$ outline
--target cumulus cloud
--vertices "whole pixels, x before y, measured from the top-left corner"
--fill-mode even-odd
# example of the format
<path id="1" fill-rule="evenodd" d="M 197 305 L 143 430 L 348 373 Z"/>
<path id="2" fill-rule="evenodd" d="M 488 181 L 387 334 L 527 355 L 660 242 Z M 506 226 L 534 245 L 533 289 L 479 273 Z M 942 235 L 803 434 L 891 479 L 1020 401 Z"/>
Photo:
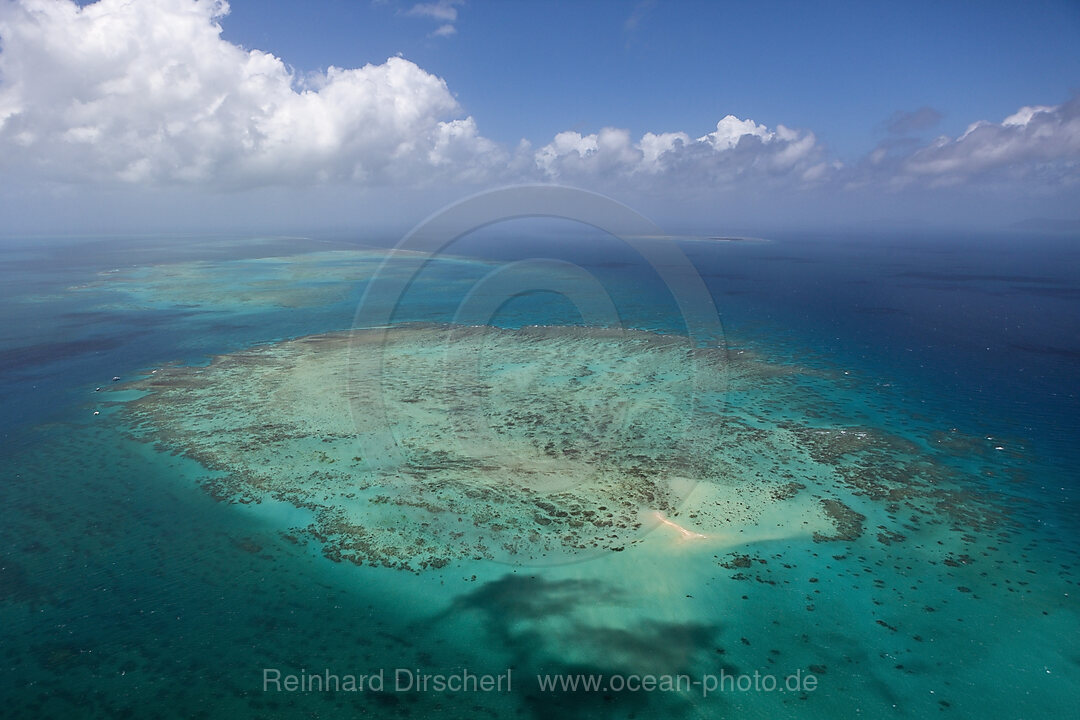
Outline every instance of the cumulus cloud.
<path id="1" fill-rule="evenodd" d="M 634 141 L 627 130 L 610 127 L 591 134 L 564 131 L 534 152 L 526 143 L 513 152 L 482 136 L 473 117 L 466 117 L 443 80 L 400 57 L 354 69 L 334 68 L 301 76 L 270 52 L 243 49 L 222 39 L 220 23 L 230 10 L 222 0 L 104 0 L 81 8 L 68 0 L 20 0 L 0 5 L 0 169 L 67 182 L 114 182 L 149 185 L 189 184 L 239 188 L 283 184 L 421 185 L 446 180 L 474 183 L 547 180 L 599 184 L 649 182 L 665 177 L 692 183 L 722 183 L 758 175 L 790 177 L 797 182 L 819 181 L 831 172 L 813 133 L 767 126 L 728 114 L 710 132 L 695 139 L 685 131 L 649 132 Z M 459 3 L 448 0 L 416 5 L 408 12 L 453 24 Z"/>
<path id="2" fill-rule="evenodd" d="M 354 69 L 335 68 L 301 77 L 271 53 L 244 49 L 221 39 L 219 21 L 229 10 L 222 0 L 104 0 L 81 8 L 68 0 L 21 0 L 0 5 L 0 165 L 57 178 L 140 183 L 219 183 L 233 186 L 336 181 L 367 183 L 414 181 L 428 177 L 432 168 L 474 173 L 473 161 L 490 162 L 497 148 L 480 136 L 471 118 L 460 118 L 461 110 L 443 80 L 400 57 Z"/>
<path id="3" fill-rule="evenodd" d="M 760 125 L 749 119 L 741 120 L 733 115 L 727 115 L 717 123 L 716 130 L 698 139 L 701 142 L 707 142 L 718 150 L 725 150 L 733 148 L 742 138 L 747 136 L 759 138 L 766 142 L 771 141 L 775 135 L 764 126 Z"/>
<path id="4" fill-rule="evenodd" d="M 638 146 L 642 153 L 642 160 L 645 169 L 653 173 L 661 171 L 663 167 L 661 159 L 665 154 L 674 152 L 689 144 L 691 139 L 685 132 L 671 132 L 656 134 L 647 131 L 642 137 L 638 144 Z"/>
<path id="5" fill-rule="evenodd" d="M 583 135 L 576 132 L 560 133 L 549 143 L 536 152 L 536 166 L 547 179 L 571 181 L 626 179 L 655 180 L 660 174 L 694 184 L 707 183 L 717 185 L 753 178 L 787 179 L 797 183 L 819 181 L 835 168 L 822 160 L 824 154 L 813 133 L 793 130 L 780 124 L 771 129 L 752 120 L 729 115 L 717 122 L 716 130 L 694 140 L 685 132 L 646 133 L 634 143 L 627 130 L 606 128 L 595 134 Z"/>
<path id="6" fill-rule="evenodd" d="M 642 157 L 641 151 L 633 145 L 628 130 L 613 128 L 605 128 L 596 133 L 583 136 L 576 132 L 569 131 L 560 133 L 548 144 L 535 153 L 536 167 L 548 178 L 572 177 L 577 178 L 600 175 L 610 178 L 632 174 L 640 164 Z"/>
<path id="7" fill-rule="evenodd" d="M 1080 164 L 1080 96 L 1058 106 L 1025 106 L 999 123 L 975 122 L 958 138 L 941 137 L 905 158 L 898 171 L 907 179 L 929 178 L 940 184 L 953 184 L 981 179 L 1007 177 L 1015 179 L 1032 178 L 1044 183 L 1075 182 Z"/>

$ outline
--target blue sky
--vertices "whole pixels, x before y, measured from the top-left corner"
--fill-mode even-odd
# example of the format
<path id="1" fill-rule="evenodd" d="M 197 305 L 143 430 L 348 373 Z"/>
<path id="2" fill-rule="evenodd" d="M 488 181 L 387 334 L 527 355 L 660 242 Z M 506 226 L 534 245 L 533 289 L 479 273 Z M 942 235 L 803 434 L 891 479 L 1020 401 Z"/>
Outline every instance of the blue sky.
<path id="1" fill-rule="evenodd" d="M 235 42 L 275 52 L 300 70 L 379 63 L 398 53 L 445 79 L 467 112 L 475 116 L 485 135 L 510 144 L 524 137 L 538 143 L 568 129 L 592 133 L 609 124 L 630 129 L 633 134 L 676 128 L 703 134 L 729 113 L 772 126 L 777 123 L 810 128 L 846 161 L 871 151 L 885 134 L 885 124 L 894 112 L 933 106 L 945 116 L 924 134 L 960 134 L 973 120 L 1005 118 L 1023 105 L 1060 103 L 1080 87 L 1080 2 L 611 2 L 473 2 L 456 7 L 455 35 L 429 38 L 438 23 L 407 12 L 415 3 L 316 2 L 249 2 L 233 1 L 223 36 Z"/>
<path id="2" fill-rule="evenodd" d="M 725 2 L 434 2 L 142 0 L 74 4 L 68 0 L 0 0 L 0 208 L 13 232 L 258 229 L 298 231 L 319 226 L 410 225 L 442 204 L 487 188 L 522 182 L 557 182 L 604 192 L 664 222 L 713 231 L 860 225 L 994 228 L 1032 217 L 1078 219 L 1080 185 L 1080 4 L 1074 2 L 737 3 Z"/>

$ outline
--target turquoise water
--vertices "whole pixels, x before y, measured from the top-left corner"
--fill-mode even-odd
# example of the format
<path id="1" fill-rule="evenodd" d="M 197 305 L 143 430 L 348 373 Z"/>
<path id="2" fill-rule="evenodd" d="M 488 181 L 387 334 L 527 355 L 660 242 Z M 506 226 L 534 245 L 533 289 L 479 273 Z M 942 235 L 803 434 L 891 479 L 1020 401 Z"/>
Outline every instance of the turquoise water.
<path id="1" fill-rule="evenodd" d="M 1001 239 L 797 238 L 757 244 L 684 244 L 724 316 L 727 348 L 772 364 L 775 375 L 728 388 L 721 403 L 742 420 L 716 436 L 734 470 L 810 486 L 785 502 L 772 502 L 750 483 L 702 501 L 718 485 L 695 488 L 671 519 L 710 536 L 701 543 L 661 524 L 628 549 L 577 562 L 539 566 L 465 557 L 423 572 L 332 561 L 317 542 L 299 541 L 289 530 L 310 523 L 308 511 L 285 502 L 221 503 L 205 490 L 216 472 L 179 453 L 183 438 L 131 438 L 119 387 L 173 365 L 205 366 L 212 356 L 353 326 L 356 305 L 385 252 L 343 241 L 201 239 L 8 242 L 3 249 L 3 453 L 0 537 L 0 693 L 11 716 L 356 716 L 778 717 L 923 716 L 1002 717 L 1065 715 L 1080 690 L 1076 594 L 1077 345 L 1080 298 L 1077 246 L 1047 239 L 1031 251 Z M 469 288 L 504 261 L 540 256 L 572 260 L 601 280 L 626 326 L 668 333 L 684 330 L 670 293 L 647 266 L 612 239 L 584 232 L 554 237 L 497 227 L 464 239 L 420 275 L 398 310 L 395 321 L 449 322 Z M 816 675 L 816 689 L 791 693 L 672 691 L 543 692 L 537 674 L 674 675 L 691 678 L 756 673 L 784 677 L 797 672 Z M 385 675 L 387 689 L 362 693 L 263 692 L 263 669 Z M 421 673 L 513 674 L 512 692 L 393 692 L 393 675 L 400 667 Z M 533 291 L 503 304 L 493 322 L 505 328 L 576 323 L 574 306 L 547 293 Z M 845 503 L 863 517 L 859 536 L 814 542 L 812 528 L 833 476 L 847 478 Z M 875 495 L 917 485 L 920 514 Z"/>

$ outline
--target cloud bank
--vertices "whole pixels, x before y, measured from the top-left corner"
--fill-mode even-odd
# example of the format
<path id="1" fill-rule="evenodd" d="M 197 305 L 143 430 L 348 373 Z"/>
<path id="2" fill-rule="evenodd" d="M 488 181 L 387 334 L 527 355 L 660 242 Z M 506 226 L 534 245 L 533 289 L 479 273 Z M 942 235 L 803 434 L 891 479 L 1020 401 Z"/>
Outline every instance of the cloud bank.
<path id="1" fill-rule="evenodd" d="M 444 81 L 401 58 L 353 69 L 336 68 L 301 76 L 269 52 L 243 49 L 222 39 L 219 21 L 228 11 L 227 3 L 213 0 L 104 0 L 80 9 L 69 1 L 22 0 L 0 5 L 0 140 L 2 169 L 73 181 L 114 181 L 134 183 L 214 183 L 229 186 L 342 181 L 365 185 L 429 179 L 434 168 L 449 176 L 474 174 L 476 166 L 500 160 L 498 148 L 478 135 L 473 118 L 460 118 L 460 109 Z"/>
<path id="2" fill-rule="evenodd" d="M 958 138 L 941 137 L 929 146 L 919 149 L 903 161 L 902 172 L 909 178 L 928 177 L 947 184 L 988 177 L 1033 178 L 1040 182 L 1061 183 L 1075 183 L 1080 162 L 1080 97 L 1058 106 L 1025 106 L 998 124 L 981 121 L 974 123 Z"/>
<path id="3" fill-rule="evenodd" d="M 484 137 L 475 118 L 466 115 L 443 80 L 400 56 L 358 68 L 299 73 L 270 52 L 242 48 L 221 38 L 221 24 L 230 9 L 224 0 L 103 0 L 83 8 L 68 0 L 0 0 L 0 181 L 108 187 L 243 189 L 277 187 L 420 188 L 451 184 L 479 187 L 510 182 L 553 181 L 630 194 L 724 193 L 751 189 L 792 194 L 872 188 L 874 192 L 897 193 L 920 187 L 1020 183 L 1026 188 L 1058 188 L 1075 184 L 1080 156 L 1080 97 L 1060 105 L 1025 107 L 999 122 L 976 121 L 960 137 L 941 136 L 927 145 L 911 138 L 892 139 L 860 161 L 845 165 L 832 158 L 813 132 L 727 114 L 712 128 L 647 132 L 637 137 L 615 126 L 592 133 L 562 132 L 537 147 L 524 140 L 512 149 Z M 435 34 L 454 33 L 458 1 L 443 0 L 415 5 L 408 13 L 441 23 Z M 938 111 L 925 107 L 911 113 L 897 112 L 886 127 L 892 136 L 931 128 L 941 119 Z"/>
<path id="4" fill-rule="evenodd" d="M 730 115 L 718 121 L 715 130 L 693 140 L 686 132 L 647 133 L 636 141 L 618 127 L 591 134 L 561 133 L 534 153 L 527 144 L 511 151 L 481 136 L 475 119 L 465 116 L 444 81 L 402 58 L 390 58 L 383 64 L 300 75 L 271 53 L 241 48 L 222 39 L 220 22 L 229 9 L 222 0 L 106 0 L 81 8 L 66 0 L 21 0 L 0 6 L 0 141 L 3 169 L 57 180 L 151 184 L 213 184 L 226 187 L 343 182 L 360 186 L 419 185 L 440 181 L 495 182 L 543 180 L 608 183 L 668 174 L 697 182 L 721 183 L 756 175 L 789 175 L 809 181 L 823 174 L 822 151 L 812 133 L 762 125 Z M 409 12 L 451 22 L 457 18 L 456 2 L 418 4 Z"/>
<path id="5" fill-rule="evenodd" d="M 813 133 L 793 130 L 779 124 L 774 131 L 749 119 L 742 120 L 730 114 L 717 123 L 716 130 L 693 140 L 686 132 L 647 133 L 634 142 L 627 130 L 606 127 L 597 133 L 586 135 L 568 131 L 560 134 L 534 154 L 536 167 L 545 179 L 570 182 L 611 183 L 616 181 L 652 183 L 664 179 L 720 188 L 747 181 L 781 180 L 802 184 L 820 180 L 833 167 L 824 161 L 824 152 Z"/>

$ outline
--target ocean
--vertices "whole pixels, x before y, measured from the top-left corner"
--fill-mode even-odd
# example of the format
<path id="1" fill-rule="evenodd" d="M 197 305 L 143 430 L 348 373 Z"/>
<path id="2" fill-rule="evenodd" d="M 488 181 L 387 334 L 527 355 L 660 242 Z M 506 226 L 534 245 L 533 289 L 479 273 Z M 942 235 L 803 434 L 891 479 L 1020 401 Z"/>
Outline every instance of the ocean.
<path id="1" fill-rule="evenodd" d="M 11 238 L 0 243 L 0 438 L 0 695 L 7 717 L 667 717 L 1067 717 L 1080 693 L 1078 588 L 1080 421 L 1080 238 L 1062 236 L 856 233 L 646 240 L 677 245 L 717 309 L 723 332 L 690 341 L 679 288 L 621 239 L 571 222 L 514 220 L 482 228 L 451 243 L 427 264 L 389 250 L 397 238 L 364 236 Z M 377 277 L 404 279 L 388 332 L 364 325 L 365 293 Z M 581 300 L 629 332 L 583 321 Z M 388 431 L 398 450 L 373 447 Z M 578 305 L 552 289 L 576 288 Z"/>

